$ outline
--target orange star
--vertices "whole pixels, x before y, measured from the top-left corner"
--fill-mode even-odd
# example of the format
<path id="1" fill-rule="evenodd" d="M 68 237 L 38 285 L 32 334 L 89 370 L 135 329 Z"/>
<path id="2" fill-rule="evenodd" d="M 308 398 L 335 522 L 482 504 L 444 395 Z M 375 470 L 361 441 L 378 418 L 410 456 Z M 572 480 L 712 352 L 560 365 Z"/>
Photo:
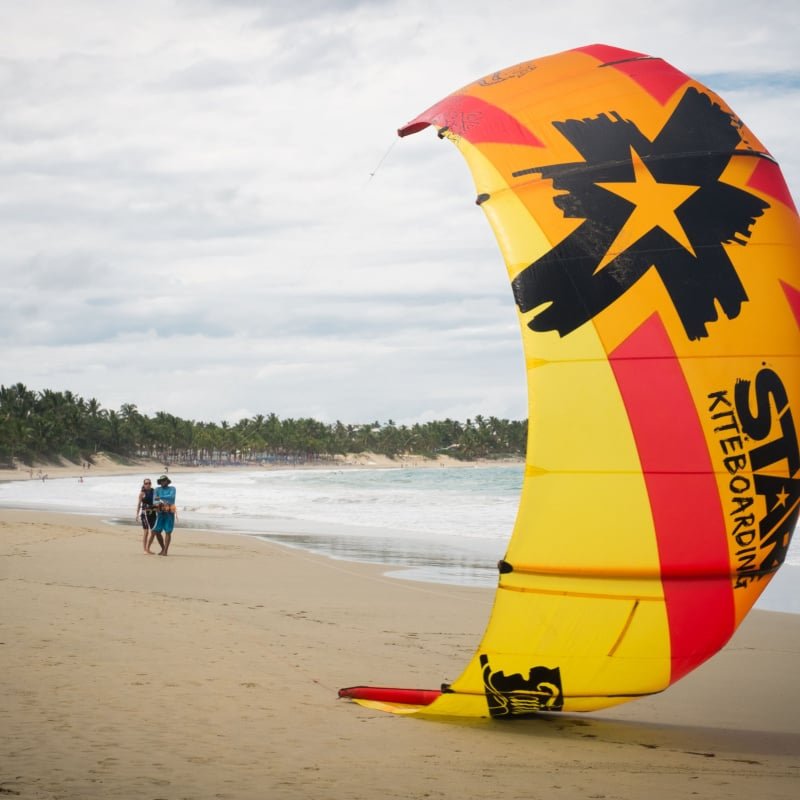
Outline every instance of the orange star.
<path id="1" fill-rule="evenodd" d="M 776 501 L 775 508 L 779 506 L 785 506 L 789 496 L 784 487 L 782 487 L 780 492 L 776 494 Z"/>
<path id="2" fill-rule="evenodd" d="M 660 183 L 656 180 L 636 151 L 631 146 L 631 158 L 634 169 L 634 182 L 600 182 L 596 185 L 633 203 L 635 207 L 597 268 L 595 274 L 613 260 L 617 255 L 630 247 L 655 227 L 659 227 L 694 256 L 696 254 L 675 212 L 700 186 Z"/>

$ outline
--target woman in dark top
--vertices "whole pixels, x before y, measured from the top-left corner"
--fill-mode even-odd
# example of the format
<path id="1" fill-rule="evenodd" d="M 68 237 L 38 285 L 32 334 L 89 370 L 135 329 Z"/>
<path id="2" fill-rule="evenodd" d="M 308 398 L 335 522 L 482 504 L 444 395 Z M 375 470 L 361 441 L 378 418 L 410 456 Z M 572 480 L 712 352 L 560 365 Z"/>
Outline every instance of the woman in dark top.
<path id="1" fill-rule="evenodd" d="M 150 480 L 145 478 L 139 494 L 136 515 L 140 520 L 143 530 L 143 548 L 145 553 L 152 554 L 148 546 L 148 538 L 156 518 L 156 512 L 153 506 L 153 495 L 154 491 Z M 157 533 L 157 537 L 163 550 L 163 539 L 161 535 Z"/>

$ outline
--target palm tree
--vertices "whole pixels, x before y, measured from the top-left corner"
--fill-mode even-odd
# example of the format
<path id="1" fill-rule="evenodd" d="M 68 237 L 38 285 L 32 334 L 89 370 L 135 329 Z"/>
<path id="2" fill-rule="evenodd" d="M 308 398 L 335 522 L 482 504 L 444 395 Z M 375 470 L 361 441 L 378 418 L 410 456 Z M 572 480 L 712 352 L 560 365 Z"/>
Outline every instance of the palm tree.
<path id="1" fill-rule="evenodd" d="M 526 450 L 527 420 L 510 421 L 479 415 L 463 424 L 449 419 L 408 426 L 398 425 L 390 419 L 385 423 L 345 424 L 340 421 L 331 426 L 310 418 L 282 419 L 273 413 L 242 419 L 233 426 L 226 422 L 218 424 L 185 420 L 162 411 L 151 417 L 141 414 L 133 403 L 124 403 L 117 412 L 104 410 L 95 398 L 86 401 L 69 391 L 61 392 L 47 389 L 36 393 L 19 383 L 10 387 L 0 386 L 0 459 L 21 458 L 29 462 L 37 456 L 87 457 L 101 449 L 127 456 L 143 455 L 163 458 L 166 462 L 228 459 L 233 454 L 246 459 L 282 457 L 317 459 L 348 452 L 376 451 L 393 457 L 405 453 L 434 454 L 444 452 L 463 458 L 509 454 L 522 455 Z"/>

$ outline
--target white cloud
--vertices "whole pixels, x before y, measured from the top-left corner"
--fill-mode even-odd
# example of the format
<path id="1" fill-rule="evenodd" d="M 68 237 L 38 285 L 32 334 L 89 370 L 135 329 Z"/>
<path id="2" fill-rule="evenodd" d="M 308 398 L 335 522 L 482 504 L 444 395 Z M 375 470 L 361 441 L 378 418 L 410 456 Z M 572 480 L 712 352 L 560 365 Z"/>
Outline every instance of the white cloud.
<path id="1" fill-rule="evenodd" d="M 503 66 L 567 48 L 600 41 L 662 56 L 720 91 L 777 157 L 797 197 L 800 173 L 791 120 L 800 118 L 800 55 L 795 42 L 800 16 L 795 2 L 765 3 L 756 16 L 744 3 L 670 1 L 654 7 L 620 0 L 611 12 L 590 2 L 537 3 L 497 0 L 490 12 L 479 2 L 280 2 L 189 0 L 109 4 L 100 0 L 1 2 L 7 46 L 0 64 L 0 165 L 5 197 L 0 202 L 3 382 L 73 391 L 113 408 L 124 402 L 200 420 L 269 412 L 344 421 L 525 414 L 524 374 L 515 313 L 502 261 L 482 212 L 473 203 L 474 185 L 456 150 L 426 134 L 398 142 L 395 129 L 458 87 Z"/>

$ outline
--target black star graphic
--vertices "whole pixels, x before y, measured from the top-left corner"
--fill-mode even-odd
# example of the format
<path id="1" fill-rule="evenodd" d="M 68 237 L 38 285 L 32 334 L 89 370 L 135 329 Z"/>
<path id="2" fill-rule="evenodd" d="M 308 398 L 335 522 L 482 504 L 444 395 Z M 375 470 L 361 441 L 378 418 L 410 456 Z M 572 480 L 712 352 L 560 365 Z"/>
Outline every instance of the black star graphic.
<path id="1" fill-rule="evenodd" d="M 707 96 L 692 88 L 687 90 L 663 129 L 651 143 L 634 124 L 614 112 L 591 119 L 559 121 L 553 124 L 574 146 L 586 161 L 524 170 L 514 175 L 539 173 L 563 193 L 553 200 L 567 217 L 585 220 L 576 230 L 546 254 L 525 268 L 512 283 L 515 299 L 522 313 L 539 309 L 527 325 L 535 331 L 556 330 L 563 337 L 613 303 L 651 267 L 657 271 L 681 319 L 688 338 L 697 339 L 707 336 L 706 324 L 718 319 L 716 303 L 730 320 L 736 317 L 748 296 L 722 243 L 745 245 L 753 223 L 769 206 L 762 199 L 719 180 L 741 139 L 735 119 Z M 753 151 L 739 150 L 757 157 Z"/>

